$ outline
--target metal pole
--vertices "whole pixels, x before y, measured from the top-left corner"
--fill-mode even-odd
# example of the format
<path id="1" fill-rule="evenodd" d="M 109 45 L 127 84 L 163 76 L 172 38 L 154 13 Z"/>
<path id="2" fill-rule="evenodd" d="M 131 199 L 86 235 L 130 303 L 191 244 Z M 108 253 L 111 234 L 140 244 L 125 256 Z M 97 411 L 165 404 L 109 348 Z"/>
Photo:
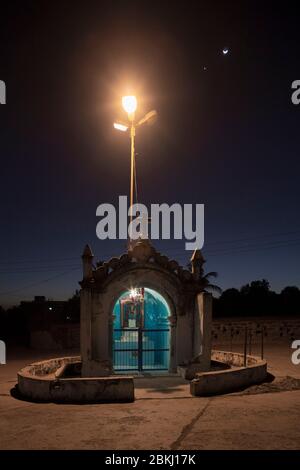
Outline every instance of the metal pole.
<path id="1" fill-rule="evenodd" d="M 252 352 L 252 330 L 250 327 L 249 336 L 249 353 L 251 356 Z"/>
<path id="2" fill-rule="evenodd" d="M 132 212 L 132 208 L 134 196 L 134 146 L 135 128 L 133 122 L 132 122 L 130 135 L 131 139 L 131 168 L 130 187 L 130 205 L 131 209 L 130 212 L 130 223 L 132 222 L 132 218 L 133 216 Z"/>
<path id="3" fill-rule="evenodd" d="M 143 369 L 143 332 L 142 328 L 139 327 L 138 330 L 138 369 L 140 373 Z"/>
<path id="4" fill-rule="evenodd" d="M 135 130 L 134 121 L 132 121 L 132 124 L 130 129 L 131 145 L 131 166 L 130 187 L 130 224 L 131 224 L 133 219 L 132 208 L 134 201 L 134 186 L 135 156 L 135 147 L 134 143 L 135 135 Z M 130 231 L 130 241 L 132 237 L 131 238 L 132 233 Z M 131 229 L 132 231 L 132 226 L 130 225 Z"/>
<path id="5" fill-rule="evenodd" d="M 265 328 L 266 327 L 262 326 L 261 333 L 261 359 L 265 358 L 264 357 L 264 334 Z"/>
<path id="6" fill-rule="evenodd" d="M 247 363 L 247 340 L 248 335 L 247 326 L 245 327 L 245 331 L 244 348 L 244 367 L 246 367 Z"/>

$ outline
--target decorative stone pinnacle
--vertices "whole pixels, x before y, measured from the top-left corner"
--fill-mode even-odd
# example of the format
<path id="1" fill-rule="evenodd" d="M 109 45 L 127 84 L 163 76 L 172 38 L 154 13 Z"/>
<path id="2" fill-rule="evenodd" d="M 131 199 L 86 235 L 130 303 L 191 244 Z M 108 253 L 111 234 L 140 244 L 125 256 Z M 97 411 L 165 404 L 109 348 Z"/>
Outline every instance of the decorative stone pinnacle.
<path id="1" fill-rule="evenodd" d="M 205 261 L 202 254 L 201 250 L 197 249 L 195 249 L 193 253 L 190 261 L 193 262 L 197 261 L 198 263 L 200 262 L 204 263 Z"/>
<path id="2" fill-rule="evenodd" d="M 84 249 L 82 256 L 83 259 L 88 258 L 93 258 L 94 256 L 89 245 L 87 244 Z"/>

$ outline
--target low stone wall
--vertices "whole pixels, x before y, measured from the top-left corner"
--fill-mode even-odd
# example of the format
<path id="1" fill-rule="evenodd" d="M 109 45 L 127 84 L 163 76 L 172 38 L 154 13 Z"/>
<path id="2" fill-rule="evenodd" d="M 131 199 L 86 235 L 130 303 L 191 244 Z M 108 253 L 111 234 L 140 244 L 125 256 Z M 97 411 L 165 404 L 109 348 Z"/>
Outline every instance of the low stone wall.
<path id="1" fill-rule="evenodd" d="M 235 368 L 225 370 L 197 373 L 195 379 L 191 381 L 190 388 L 191 394 L 195 396 L 205 396 L 232 392 L 243 389 L 251 385 L 262 383 L 267 378 L 267 363 L 266 361 L 254 356 L 247 356 L 247 367 L 241 367 L 244 363 L 244 358 L 243 354 L 223 351 L 212 351 L 212 359 L 229 364 Z"/>
<path id="2" fill-rule="evenodd" d="M 212 340 L 215 345 L 224 344 L 230 348 L 236 344 L 241 344 L 244 342 L 245 330 L 246 325 L 253 344 L 260 344 L 261 340 L 262 328 L 264 328 L 264 343 L 269 344 L 283 342 L 291 343 L 295 339 L 300 339 L 300 318 L 291 318 L 283 320 L 278 318 L 266 317 L 260 317 L 238 318 L 233 317 L 231 318 L 225 318 L 215 319 L 212 324 Z M 49 330 L 32 330 L 30 334 L 30 345 L 33 349 L 44 350 L 48 350 L 79 349 L 80 343 L 80 329 L 79 324 L 59 325 L 53 324 Z"/>
<path id="3" fill-rule="evenodd" d="M 244 367 L 244 356 L 243 354 L 230 351 L 223 351 L 213 350 L 211 355 L 211 359 L 231 366 L 238 367 Z M 266 363 L 266 362 L 255 356 L 247 355 L 246 358 L 246 367 L 259 364 L 262 362 Z"/>
<path id="4" fill-rule="evenodd" d="M 78 357 L 69 357 L 67 358 L 59 358 L 43 361 L 29 365 L 18 372 L 18 390 L 22 397 L 35 401 L 40 401 L 49 402 L 49 401 L 70 403 L 113 402 L 129 402 L 134 401 L 134 386 L 133 377 L 127 376 L 92 377 L 93 378 L 79 377 L 70 377 L 72 378 L 57 377 L 56 372 L 64 368 L 65 364 L 78 362 Z"/>
<path id="5" fill-rule="evenodd" d="M 253 344 L 261 342 L 261 335 L 264 334 L 264 342 L 268 344 L 281 342 L 290 343 L 295 339 L 300 339 L 300 318 L 288 318 L 284 319 L 268 317 L 235 318 L 222 318 L 214 320 L 212 326 L 212 341 L 216 344 L 240 344 L 244 342 L 245 332 L 246 325 L 248 329 L 248 342 L 251 334 L 251 337 Z"/>
<path id="6" fill-rule="evenodd" d="M 34 363 L 27 366 L 19 372 L 25 371 L 23 372 L 33 376 L 44 376 L 48 375 L 49 376 L 56 373 L 58 369 L 59 369 L 66 365 L 66 364 L 80 361 L 80 356 L 75 356 L 71 357 L 67 357 L 55 358 Z"/>

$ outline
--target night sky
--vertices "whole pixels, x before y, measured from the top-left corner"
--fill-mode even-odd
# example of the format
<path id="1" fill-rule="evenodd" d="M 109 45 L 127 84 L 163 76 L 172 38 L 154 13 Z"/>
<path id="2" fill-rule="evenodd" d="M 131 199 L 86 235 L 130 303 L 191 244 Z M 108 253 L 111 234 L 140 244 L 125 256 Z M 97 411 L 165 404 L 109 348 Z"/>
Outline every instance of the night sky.
<path id="1" fill-rule="evenodd" d="M 9 2 L 8 6 L 1 5 L 0 28 L 0 79 L 7 83 L 7 104 L 0 107 L 0 153 L 1 157 L 0 306 L 41 295 L 56 299 L 67 299 L 75 290 L 81 277 L 81 254 L 86 243 L 90 244 L 98 260 L 123 253 L 126 241 L 99 241 L 96 236 L 96 207 L 103 202 L 117 203 L 119 195 L 128 194 L 130 169 L 128 136 L 114 130 L 112 124 L 118 117 L 122 118 L 121 96 L 129 92 L 138 95 L 140 114 L 155 108 L 160 116 L 155 124 L 140 129 L 137 138 L 137 167 L 140 203 L 205 203 L 205 244 L 203 252 L 207 260 L 206 269 L 219 272 L 218 284 L 223 288 L 238 287 L 254 279 L 268 278 L 273 289 L 279 291 L 286 285 L 300 285 L 299 157 L 300 135 L 300 107 L 291 103 L 291 83 L 300 78 L 300 15 L 293 2 L 284 2 L 280 8 L 273 2 L 160 2 L 92 1 L 81 2 Z M 184 265 L 192 253 L 184 251 L 184 240 L 156 242 L 155 246 Z M 230 48 L 227 55 L 221 54 L 224 47 Z"/>

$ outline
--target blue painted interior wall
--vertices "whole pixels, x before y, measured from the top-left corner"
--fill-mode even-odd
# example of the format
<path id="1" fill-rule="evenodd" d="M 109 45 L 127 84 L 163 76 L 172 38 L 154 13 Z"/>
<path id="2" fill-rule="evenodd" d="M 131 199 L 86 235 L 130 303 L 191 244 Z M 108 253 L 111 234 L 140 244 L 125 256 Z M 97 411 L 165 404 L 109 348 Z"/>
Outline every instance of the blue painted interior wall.
<path id="1" fill-rule="evenodd" d="M 169 351 L 159 351 L 159 349 L 169 349 L 169 342 L 170 338 L 168 317 L 170 316 L 169 306 L 163 297 L 157 292 L 149 288 L 145 288 L 144 295 L 144 330 L 159 330 L 168 329 L 168 331 L 146 331 L 144 334 L 143 349 L 143 367 L 146 369 L 153 369 L 157 368 L 168 369 L 169 363 Z M 128 328 L 126 333 L 118 331 L 114 331 L 114 339 L 116 347 L 120 349 L 120 342 L 123 338 L 122 344 L 127 342 L 127 347 L 138 348 L 136 343 Z M 129 296 L 129 291 L 122 294 L 116 303 L 113 310 L 114 320 L 114 329 L 121 329 L 120 308 L 120 299 Z M 133 369 L 137 364 L 137 358 L 133 355 L 131 356 L 127 354 L 126 361 Z M 116 360 L 115 368 L 122 368 L 122 359 L 124 362 L 125 352 L 122 357 L 119 353 Z M 153 349 L 155 351 L 149 351 Z"/>

